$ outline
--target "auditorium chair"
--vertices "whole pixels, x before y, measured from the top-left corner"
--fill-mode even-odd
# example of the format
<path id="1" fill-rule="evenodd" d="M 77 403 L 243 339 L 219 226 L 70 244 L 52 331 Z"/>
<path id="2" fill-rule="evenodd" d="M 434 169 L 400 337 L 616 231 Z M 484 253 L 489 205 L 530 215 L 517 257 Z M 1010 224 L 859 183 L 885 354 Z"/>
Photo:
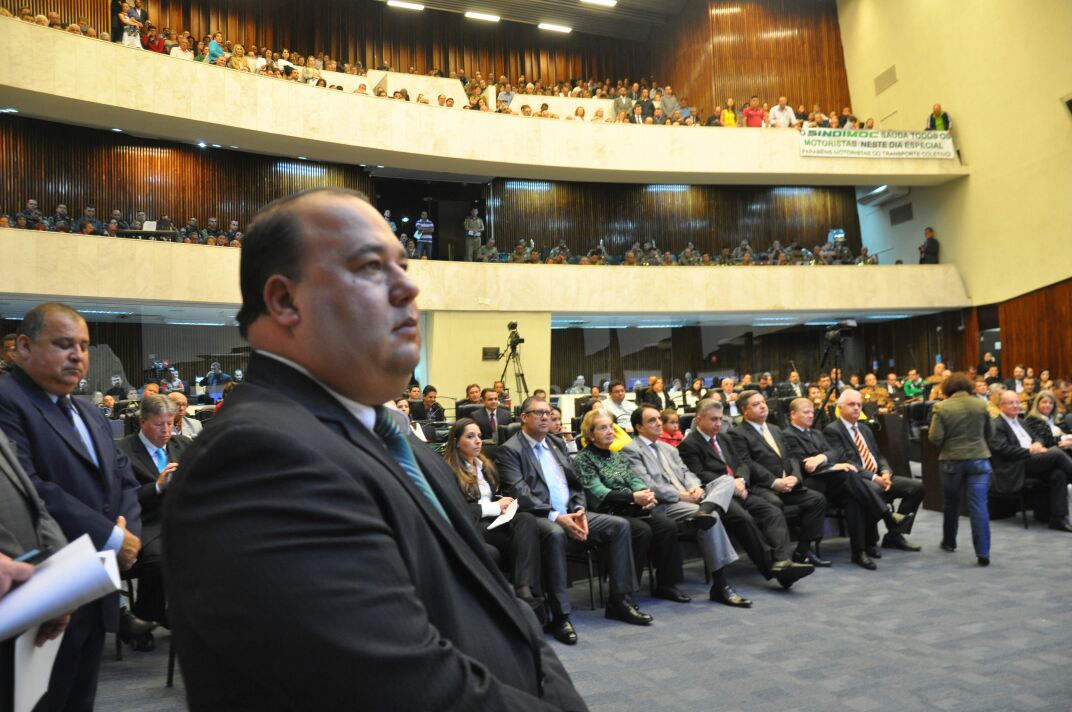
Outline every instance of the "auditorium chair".
<path id="1" fill-rule="evenodd" d="M 466 403 L 460 403 L 455 410 L 456 420 L 466 417 L 471 418 L 473 413 L 483 407 L 482 404 Z"/>
<path id="2" fill-rule="evenodd" d="M 1041 479 L 1033 477 L 1025 477 L 1022 488 L 1018 492 L 1001 493 L 995 492 L 992 488 L 988 494 L 988 511 L 991 519 L 1007 516 L 1008 510 L 1005 506 L 995 507 L 995 502 L 1002 503 L 1011 503 L 1013 507 L 1013 515 L 1020 514 L 1024 528 L 1029 529 L 1029 521 L 1027 513 L 1029 496 L 1035 495 L 1035 501 L 1032 508 L 1035 514 L 1035 518 L 1041 521 L 1049 521 L 1049 491 Z"/>

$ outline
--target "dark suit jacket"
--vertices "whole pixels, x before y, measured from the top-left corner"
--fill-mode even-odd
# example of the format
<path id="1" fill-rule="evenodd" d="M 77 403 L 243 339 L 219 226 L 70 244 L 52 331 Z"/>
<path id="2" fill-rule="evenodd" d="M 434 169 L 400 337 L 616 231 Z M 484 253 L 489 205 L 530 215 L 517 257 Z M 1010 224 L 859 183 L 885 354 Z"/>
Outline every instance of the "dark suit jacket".
<path id="1" fill-rule="evenodd" d="M 545 644 L 531 610 L 518 601 L 477 535 L 453 473 L 431 449 L 410 436 L 414 457 L 449 518 L 447 522 L 408 477 L 380 441 L 318 384 L 282 363 L 255 352 L 246 379 L 184 455 L 182 476 L 173 480 L 164 503 L 164 563 L 172 628 L 192 710 L 228 710 L 383 709 L 579 710 L 586 708 L 554 653 Z"/>
<path id="2" fill-rule="evenodd" d="M 649 404 L 657 408 L 661 411 L 667 408 L 676 409 L 676 404 L 670 398 L 666 392 L 658 393 L 650 389 L 646 389 L 640 401 L 643 403 Z"/>
<path id="3" fill-rule="evenodd" d="M 415 421 L 424 420 L 440 421 L 444 419 L 445 415 L 444 409 L 438 402 L 434 403 L 430 410 L 425 408 L 423 401 L 411 402 L 411 409 L 410 418 Z"/>
<path id="4" fill-rule="evenodd" d="M 154 534 L 159 534 L 162 504 L 166 490 L 162 493 L 156 492 L 156 483 L 159 473 L 155 464 L 136 432 L 121 439 L 117 445 L 129 458 L 135 476 L 139 483 L 138 498 L 142 511 L 142 523 L 146 539 L 150 536 L 148 529 L 155 529 Z M 173 435 L 166 448 L 169 462 L 178 462 L 188 446 L 193 443 L 190 438 L 180 435 Z"/>
<path id="5" fill-rule="evenodd" d="M 768 423 L 767 425 L 782 454 L 780 458 L 749 422 L 743 422 L 731 431 L 729 439 L 733 446 L 735 454 L 739 460 L 748 463 L 751 476 L 750 486 L 769 489 L 775 479 L 782 477 L 782 472 L 797 477 L 799 487 L 804 482 L 799 461 L 789 455 L 789 451 L 780 429 Z"/>
<path id="6" fill-rule="evenodd" d="M 794 384 L 787 382 L 778 384 L 776 391 L 778 397 L 807 397 L 807 388 L 805 384 L 801 382 Z"/>
<path id="7" fill-rule="evenodd" d="M 832 447 L 822 432 L 813 428 L 809 431 L 810 437 L 790 424 L 782 432 L 783 438 L 787 446 L 790 456 L 801 461 L 801 470 L 804 471 L 803 459 L 820 454 L 825 455 L 827 459 L 826 463 L 814 471 L 813 475 L 820 473 L 843 461 L 840 448 Z M 868 482 L 872 479 L 872 474 L 859 470 L 858 475 Z"/>
<path id="8" fill-rule="evenodd" d="M 850 463 L 863 470 L 863 462 L 851 434 L 840 418 L 824 427 L 823 432 L 827 440 L 838 453 L 838 461 Z M 862 422 L 858 422 L 857 426 L 864 441 L 871 453 L 879 470 L 878 474 L 885 472 L 892 472 L 892 468 L 887 460 L 880 451 L 876 440 L 869 426 Z"/>
<path id="9" fill-rule="evenodd" d="M 721 432 L 716 437 L 724 458 L 718 458 L 702 433 L 694 429 L 679 444 L 677 449 L 685 465 L 706 484 L 728 473 L 727 465 L 733 470 L 734 476 L 743 478 L 747 486 L 751 481 L 751 476 L 747 464 L 739 461 L 728 436 Z"/>
<path id="10" fill-rule="evenodd" d="M 988 443 L 991 453 L 991 461 L 993 473 L 992 487 L 995 492 L 1002 493 L 1018 492 L 1023 488 L 1026 463 L 1031 456 L 1029 450 L 1022 447 L 1012 429 L 1000 415 L 991 421 L 991 433 Z"/>
<path id="11" fill-rule="evenodd" d="M 518 500 L 520 509 L 544 517 L 551 511 L 549 490 L 541 467 L 523 433 L 520 431 L 496 449 L 495 462 L 504 493 Z M 567 508 L 569 513 L 586 506 L 586 495 L 561 441 L 549 435 L 547 441 L 566 477 L 570 492 Z"/>
<path id="12" fill-rule="evenodd" d="M 58 524 L 48 513 L 29 478 L 23 470 L 5 435 L 0 431 L 0 552 L 12 558 L 20 556 L 33 548 L 57 550 L 67 543 Z"/>
<path id="13" fill-rule="evenodd" d="M 919 264 L 938 264 L 940 245 L 937 238 L 925 239 L 923 244 L 923 248 L 920 253 Z"/>
<path id="14" fill-rule="evenodd" d="M 485 438 L 491 438 L 492 436 L 489 417 L 485 408 L 482 406 L 470 415 L 480 428 L 482 437 Z M 497 429 L 504 428 L 512 421 L 509 409 L 499 407 L 496 411 L 496 419 Z"/>
<path id="15" fill-rule="evenodd" d="M 0 428 L 13 443 L 22 467 L 33 483 L 47 510 L 58 523 L 67 539 L 71 541 L 88 532 L 94 547 L 103 548 L 109 538 L 120 515 L 126 517 L 128 529 L 135 535 L 141 534 L 140 509 L 137 499 L 137 484 L 127 457 L 115 447 L 110 425 L 95 406 L 77 398 L 70 400 L 89 431 L 100 465 L 94 465 L 73 427 L 49 396 L 20 369 L 16 368 L 11 374 L 0 379 Z M 108 596 L 88 605 L 99 606 L 106 630 L 114 631 L 118 623 L 118 609 L 115 596 Z"/>

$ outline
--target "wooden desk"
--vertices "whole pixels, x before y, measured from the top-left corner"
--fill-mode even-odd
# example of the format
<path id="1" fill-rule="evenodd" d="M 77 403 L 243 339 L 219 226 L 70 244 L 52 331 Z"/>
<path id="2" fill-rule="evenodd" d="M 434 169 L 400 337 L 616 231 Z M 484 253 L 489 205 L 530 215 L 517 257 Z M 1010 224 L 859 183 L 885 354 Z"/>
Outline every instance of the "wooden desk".
<path id="1" fill-rule="evenodd" d="M 943 497 L 938 462 L 939 448 L 932 444 L 928 437 L 929 427 L 922 427 L 920 431 L 920 436 L 922 464 L 922 480 L 925 487 L 925 493 L 922 507 L 926 509 L 939 512 L 943 510 Z"/>

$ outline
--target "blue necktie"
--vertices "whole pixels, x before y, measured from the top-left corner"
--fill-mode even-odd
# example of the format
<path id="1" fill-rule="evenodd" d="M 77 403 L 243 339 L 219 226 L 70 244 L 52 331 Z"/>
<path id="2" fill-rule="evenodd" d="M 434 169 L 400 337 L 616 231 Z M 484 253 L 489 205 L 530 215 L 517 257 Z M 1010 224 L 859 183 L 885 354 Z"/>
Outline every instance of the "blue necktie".
<path id="1" fill-rule="evenodd" d="M 450 521 L 448 516 L 424 475 L 420 470 L 409 444 L 398 428 L 389 412 L 381 406 L 376 408 L 376 417 L 374 432 L 382 441 L 388 451 L 416 486 L 445 520 Z"/>
<path id="2" fill-rule="evenodd" d="M 157 448 L 154 455 L 154 459 L 158 468 L 158 472 L 162 472 L 168 465 L 168 456 L 163 448 Z"/>
<path id="3" fill-rule="evenodd" d="M 76 425 L 74 417 L 74 406 L 71 400 L 70 396 L 61 396 L 57 399 L 56 404 L 70 425 L 78 439 L 82 444 L 85 451 L 96 464 L 97 460 L 92 450 L 92 446 L 83 435 L 80 429 Z"/>

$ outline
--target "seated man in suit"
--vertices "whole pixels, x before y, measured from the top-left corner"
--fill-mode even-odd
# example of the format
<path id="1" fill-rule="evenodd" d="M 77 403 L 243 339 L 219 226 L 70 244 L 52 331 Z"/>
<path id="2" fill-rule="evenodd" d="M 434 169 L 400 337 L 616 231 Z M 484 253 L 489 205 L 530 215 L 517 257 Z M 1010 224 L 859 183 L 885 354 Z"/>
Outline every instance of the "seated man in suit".
<path id="1" fill-rule="evenodd" d="M 777 393 L 779 397 L 790 397 L 797 398 L 806 396 L 807 390 L 806 386 L 801 382 L 799 372 L 794 370 L 790 372 L 787 381 L 779 385 Z"/>
<path id="2" fill-rule="evenodd" d="M 761 496 L 753 496 L 750 484 L 751 476 L 748 466 L 736 457 L 728 437 L 722 433 L 723 411 L 722 403 L 712 397 L 698 402 L 691 430 L 677 449 L 685 466 L 707 487 L 725 477 L 731 477 L 734 485 L 734 496 L 725 512 L 724 520 L 726 527 L 741 543 L 753 564 L 766 579 L 776 579 L 786 590 L 801 578 L 814 572 L 814 565 L 791 562 L 792 547 L 787 523 L 781 507 Z"/>
<path id="3" fill-rule="evenodd" d="M 175 434 L 182 435 L 191 439 L 195 438 L 203 430 L 203 424 L 198 419 L 187 416 L 188 400 L 184 394 L 176 391 L 171 391 L 168 396 L 176 406 L 175 420 L 174 424 Z"/>
<path id="4" fill-rule="evenodd" d="M 824 436 L 838 454 L 838 461 L 851 463 L 863 472 L 869 473 L 870 479 L 883 488 L 883 499 L 892 505 L 895 499 L 902 498 L 897 512 L 905 517 L 896 528 L 887 530 L 881 546 L 916 552 L 921 550 L 920 546 L 912 544 L 905 538 L 905 534 L 910 533 L 915 517 L 924 495 L 923 483 L 910 478 L 894 476 L 888 462 L 879 449 L 873 433 L 865 423 L 859 422 L 862 409 L 862 398 L 859 392 L 846 389 L 838 399 L 840 417 L 824 428 Z M 881 553 L 877 548 L 868 552 L 871 557 Z"/>
<path id="5" fill-rule="evenodd" d="M 493 439 L 497 437 L 498 430 L 509 425 L 512 419 L 509 410 L 499 406 L 499 393 L 492 388 L 484 388 L 480 394 L 484 406 L 469 415 L 480 428 L 482 439 Z"/>
<path id="6" fill-rule="evenodd" d="M 797 547 L 793 555 L 794 561 L 828 567 L 831 562 L 821 559 L 811 548 L 812 542 L 822 539 L 826 501 L 822 494 L 804 487 L 799 462 L 790 457 L 780 429 L 767 423 L 768 410 L 764 396 L 756 390 L 744 390 L 738 401 L 743 417 L 742 423 L 729 434 L 736 457 L 747 465 L 751 476 L 751 486 L 753 493 L 779 506 L 790 504 L 798 506 L 801 514 Z"/>
<path id="7" fill-rule="evenodd" d="M 790 424 L 783 432 L 789 454 L 800 462 L 805 486 L 824 494 L 829 501 L 845 507 L 853 562 L 866 569 L 873 570 L 877 568 L 868 553 L 878 545 L 876 521 L 885 520 L 888 528 L 897 528 L 897 517 L 882 497 L 882 488 L 873 482 L 870 475 L 862 472 L 853 463 L 839 461 L 839 452 L 831 448 L 822 434 L 812 428 L 815 412 L 814 404 L 805 397 L 790 402 Z"/>
<path id="8" fill-rule="evenodd" d="M 718 398 L 722 404 L 724 417 L 731 421 L 739 418 L 741 414 L 738 405 L 739 392 L 736 389 L 732 378 L 723 378 L 720 382 L 719 390 L 708 394 L 712 397 Z"/>
<path id="9" fill-rule="evenodd" d="M 639 406 L 632 416 L 636 438 L 621 451 L 629 460 L 631 472 L 645 483 L 655 495 L 657 503 L 653 511 L 676 521 L 691 524 L 696 530 L 696 540 L 712 578 L 709 599 L 731 606 L 750 607 L 752 602 L 739 595 L 727 582 L 723 568 L 739 558 L 725 529 L 724 518 L 733 498 L 735 488 L 732 477 L 719 477 L 705 485 L 684 464 L 675 447 L 659 441 L 662 430 L 661 413 L 655 406 L 646 403 Z"/>
<path id="10" fill-rule="evenodd" d="M 889 372 L 883 387 L 886 391 L 887 399 L 893 404 L 901 402 L 904 398 L 904 392 L 896 372 Z"/>
<path id="11" fill-rule="evenodd" d="M 999 401 L 1000 413 L 994 420 L 989 445 L 992 454 L 993 480 L 994 491 L 1001 493 L 1017 492 L 1022 489 L 1025 475 L 1042 478 L 1049 485 L 1051 506 L 1049 527 L 1059 531 L 1072 532 L 1067 520 L 1069 513 L 1067 493 L 1067 485 L 1072 482 L 1072 460 L 1067 453 L 1057 447 L 1046 448 L 1042 443 L 1030 435 L 1019 419 L 1021 404 L 1019 394 L 1010 389 L 1001 393 Z"/>
<path id="12" fill-rule="evenodd" d="M 140 430 L 120 440 L 118 446 L 127 455 L 139 484 L 138 499 L 142 512 L 142 548 L 133 573 L 138 577 L 138 593 L 133 609 L 138 617 L 166 625 L 166 598 L 161 575 L 160 538 L 162 503 L 181 456 L 192 440 L 174 432 L 174 422 L 178 409 L 171 396 L 149 395 L 141 402 L 139 414 Z"/>
<path id="13" fill-rule="evenodd" d="M 70 396 L 89 370 L 89 329 L 82 315 L 67 305 L 46 302 L 27 311 L 17 330 L 16 364 L 11 374 L 0 377 L 0 429 L 10 438 L 23 469 L 68 541 L 88 534 L 95 548 L 115 550 L 120 568 L 127 571 L 133 564 L 141 546 L 140 508 L 136 496 L 137 485 L 126 457 L 115 447 L 110 424 L 91 403 Z M 109 595 L 75 610 L 58 652 L 46 693 L 35 710 L 93 709 L 98 672 L 106 631 L 132 635 L 146 632 L 155 626 L 135 619 L 127 610 L 120 620 L 117 595 Z"/>
<path id="14" fill-rule="evenodd" d="M 445 416 L 443 407 L 437 401 L 437 389 L 431 385 L 426 385 L 423 390 L 421 401 L 412 404 L 410 416 L 412 420 L 419 421 L 439 421 L 443 420 Z"/>
<path id="15" fill-rule="evenodd" d="M 458 402 L 458 406 L 467 404 L 476 405 L 482 405 L 482 392 L 479 384 L 474 383 L 467 386 L 465 399 Z"/>
<path id="16" fill-rule="evenodd" d="M 504 492 L 518 500 L 520 509 L 536 515 L 541 538 L 541 549 L 559 552 L 552 558 L 556 563 L 544 576 L 544 587 L 551 608 L 552 618 L 546 629 L 565 644 L 576 644 L 577 635 L 570 619 L 571 609 L 567 591 L 566 549 L 582 551 L 588 543 L 606 547 L 611 593 L 604 613 L 607 618 L 639 625 L 649 625 L 652 616 L 641 612 L 631 596 L 639 587 L 630 539 L 631 527 L 623 517 L 586 512 L 584 490 L 559 439 L 548 435 L 551 412 L 549 403 L 529 397 L 521 405 L 521 430 L 496 450 L 495 461 Z"/>
<path id="17" fill-rule="evenodd" d="M 406 252 L 379 213 L 359 192 L 319 187 L 274 202 L 255 217 L 242 246 L 240 332 L 253 349 L 243 385 L 230 394 L 209 428 L 191 444 L 164 501 L 164 561 L 170 620 L 191 710 L 344 709 L 358 706 L 373 709 L 585 710 L 585 705 L 540 632 L 531 608 L 516 597 L 473 527 L 470 512 L 452 471 L 437 454 L 407 434 L 404 416 L 383 404 L 403 389 L 420 357 L 417 287 L 406 274 Z"/>
<path id="18" fill-rule="evenodd" d="M 862 395 L 865 402 L 875 403 L 878 407 L 878 413 L 886 413 L 891 411 L 893 406 L 890 400 L 889 392 L 885 385 L 878 385 L 876 373 L 869 372 L 864 375 L 864 386 L 859 390 Z"/>

